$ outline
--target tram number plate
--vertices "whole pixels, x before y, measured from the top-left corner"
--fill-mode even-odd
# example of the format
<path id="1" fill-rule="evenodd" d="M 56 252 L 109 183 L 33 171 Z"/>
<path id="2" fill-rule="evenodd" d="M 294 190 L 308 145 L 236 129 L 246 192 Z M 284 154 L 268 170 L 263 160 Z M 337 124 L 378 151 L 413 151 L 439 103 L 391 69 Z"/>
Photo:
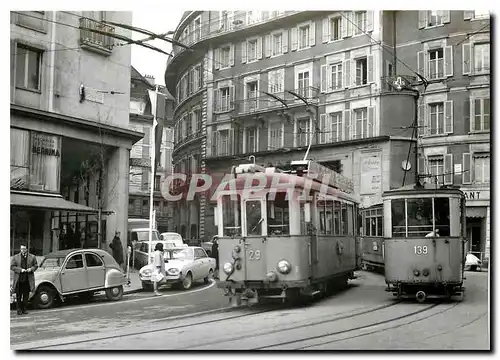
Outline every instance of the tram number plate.
<path id="1" fill-rule="evenodd" d="M 427 255 L 428 253 L 428 247 L 424 245 L 425 246 L 416 246 L 418 245 L 414 246 L 414 251 L 416 255 Z"/>
<path id="2" fill-rule="evenodd" d="M 261 254 L 260 250 L 249 250 L 248 253 L 248 258 L 249 260 L 253 260 L 257 261 L 261 259 Z"/>

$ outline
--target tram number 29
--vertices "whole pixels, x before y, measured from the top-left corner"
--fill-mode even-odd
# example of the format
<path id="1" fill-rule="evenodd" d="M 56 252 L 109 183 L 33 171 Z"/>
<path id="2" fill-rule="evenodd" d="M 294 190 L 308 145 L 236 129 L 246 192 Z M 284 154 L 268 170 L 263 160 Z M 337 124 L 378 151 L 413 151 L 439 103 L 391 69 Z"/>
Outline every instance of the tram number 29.
<path id="1" fill-rule="evenodd" d="M 260 260 L 261 256 L 261 254 L 260 250 L 252 250 L 248 251 L 248 259 L 251 260 Z"/>
<path id="2" fill-rule="evenodd" d="M 415 247 L 414 245 L 414 251 L 416 255 L 427 255 L 428 253 L 428 247 L 424 245 L 425 246 L 420 246 L 416 245 Z"/>

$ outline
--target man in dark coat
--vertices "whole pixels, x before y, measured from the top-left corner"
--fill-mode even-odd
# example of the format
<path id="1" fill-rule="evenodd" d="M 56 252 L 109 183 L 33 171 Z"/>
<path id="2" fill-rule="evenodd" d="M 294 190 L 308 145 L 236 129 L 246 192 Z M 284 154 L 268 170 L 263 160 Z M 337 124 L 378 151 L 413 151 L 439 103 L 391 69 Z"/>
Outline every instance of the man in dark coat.
<path id="1" fill-rule="evenodd" d="M 28 253 L 26 245 L 22 244 L 21 247 L 21 252 L 11 258 L 11 269 L 14 273 L 13 288 L 16 292 L 17 315 L 27 314 L 26 309 L 30 292 L 35 292 L 35 280 L 34 273 L 38 267 L 36 257 L 33 255 Z"/>
<path id="2" fill-rule="evenodd" d="M 116 231 L 115 235 L 110 245 L 109 245 L 112 250 L 112 255 L 113 257 L 123 270 L 124 268 L 124 256 L 123 247 L 119 235 L 120 237 L 120 232 Z"/>
<path id="3" fill-rule="evenodd" d="M 214 236 L 212 240 L 212 245 L 211 256 L 215 259 L 216 263 L 215 270 L 214 278 L 217 279 L 219 278 L 219 273 L 218 275 L 219 269 L 219 258 L 218 241 L 216 236 Z"/>

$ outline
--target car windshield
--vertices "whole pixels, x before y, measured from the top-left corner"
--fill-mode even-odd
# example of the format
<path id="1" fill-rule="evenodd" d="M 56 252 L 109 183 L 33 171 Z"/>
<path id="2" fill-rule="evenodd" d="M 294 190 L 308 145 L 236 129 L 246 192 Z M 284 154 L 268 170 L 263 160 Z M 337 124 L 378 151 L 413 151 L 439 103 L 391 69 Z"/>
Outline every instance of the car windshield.
<path id="1" fill-rule="evenodd" d="M 149 231 L 137 231 L 136 234 L 137 232 L 138 241 L 149 241 Z M 158 233 L 156 230 L 152 232 L 152 241 L 158 241 L 160 240 L 158 234 Z"/>
<path id="2" fill-rule="evenodd" d="M 192 249 L 186 248 L 188 249 L 178 249 L 170 251 L 170 259 L 188 260 L 192 260 L 194 258 Z"/>
<path id="3" fill-rule="evenodd" d="M 39 268 L 44 269 L 55 269 L 60 268 L 64 260 L 64 257 L 46 257 L 41 263 L 39 267 Z"/>

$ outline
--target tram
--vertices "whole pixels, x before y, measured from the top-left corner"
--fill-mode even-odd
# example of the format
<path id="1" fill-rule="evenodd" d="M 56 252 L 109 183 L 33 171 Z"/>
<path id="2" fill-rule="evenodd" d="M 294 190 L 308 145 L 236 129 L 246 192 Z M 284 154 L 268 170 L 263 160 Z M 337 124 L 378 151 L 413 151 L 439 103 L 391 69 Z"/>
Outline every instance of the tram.
<path id="1" fill-rule="evenodd" d="M 385 278 L 387 285 L 387 290 L 399 298 L 415 298 L 418 302 L 423 302 L 428 298 L 450 298 L 456 295 L 463 296 L 464 290 L 463 286 L 465 259 L 465 196 L 457 187 L 441 186 L 429 184 L 419 186 L 411 185 L 382 193 L 385 223 L 384 224 L 384 246 Z"/>
<path id="2" fill-rule="evenodd" d="M 328 292 L 332 289 L 346 286 L 349 279 L 354 278 L 354 271 L 360 267 L 356 239 L 358 200 L 352 195 L 353 189 L 352 181 L 333 171 L 313 161 L 292 161 L 291 171 L 285 172 L 272 167 L 265 168 L 254 164 L 244 164 L 233 168 L 234 178 L 226 182 L 217 193 L 216 224 L 218 231 L 220 278 L 217 284 L 230 299 L 231 304 L 256 303 L 265 298 L 294 299 Z M 258 191 L 252 191 L 252 186 L 259 183 L 263 184 Z"/>

